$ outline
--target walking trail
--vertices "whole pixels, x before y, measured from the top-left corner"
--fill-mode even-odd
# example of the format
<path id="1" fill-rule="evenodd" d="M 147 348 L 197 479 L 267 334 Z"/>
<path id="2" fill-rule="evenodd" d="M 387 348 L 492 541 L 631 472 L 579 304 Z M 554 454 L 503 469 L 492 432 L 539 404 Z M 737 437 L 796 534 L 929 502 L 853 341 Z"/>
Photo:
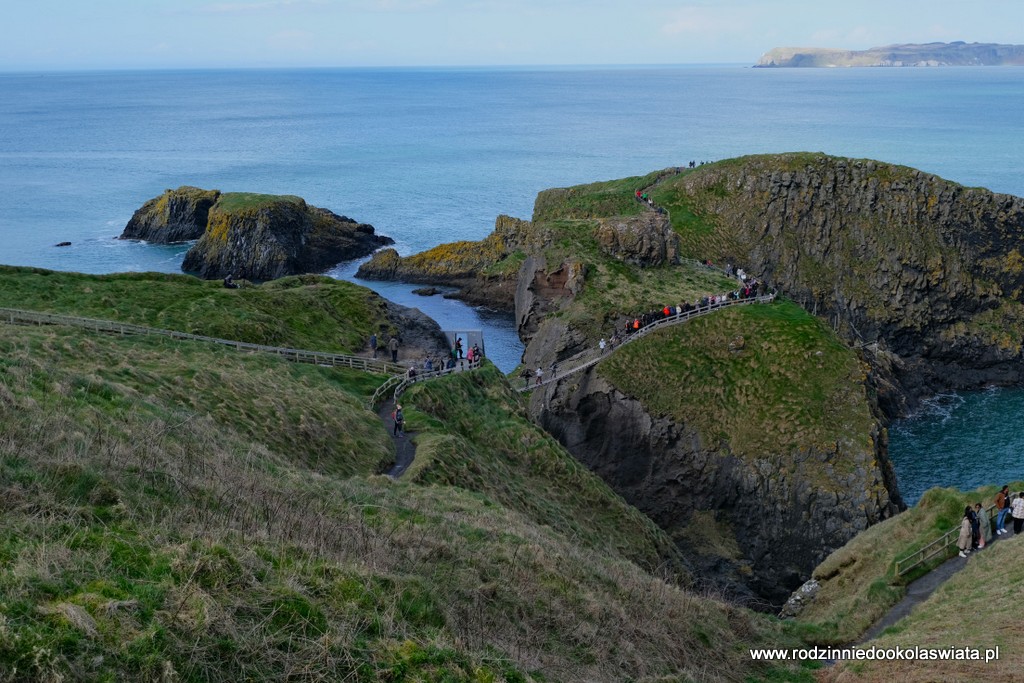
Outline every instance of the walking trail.
<path id="1" fill-rule="evenodd" d="M 937 588 L 966 566 L 976 552 L 985 552 L 975 550 L 965 559 L 956 555 L 923 576 L 908 584 L 905 596 L 871 627 L 864 634 L 854 645 L 862 645 L 872 640 L 906 616 L 918 605 L 927 600 Z M 1011 532 L 1005 535 L 995 535 L 986 545 L 987 550 L 992 544 L 1015 537 Z"/>

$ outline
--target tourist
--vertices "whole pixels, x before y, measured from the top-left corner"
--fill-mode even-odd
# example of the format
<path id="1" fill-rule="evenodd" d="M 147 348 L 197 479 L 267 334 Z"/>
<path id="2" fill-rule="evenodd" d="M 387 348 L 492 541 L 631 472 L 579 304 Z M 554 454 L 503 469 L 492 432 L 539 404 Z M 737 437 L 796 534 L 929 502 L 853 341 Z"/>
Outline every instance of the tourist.
<path id="1" fill-rule="evenodd" d="M 1005 519 L 1010 510 L 1010 502 L 1009 485 L 1004 485 L 995 498 L 995 505 L 997 510 L 996 529 L 996 535 L 1007 533 L 1005 526 Z"/>
<path id="2" fill-rule="evenodd" d="M 990 540 L 991 532 L 991 520 L 980 502 L 976 502 L 975 507 L 975 513 L 979 521 L 979 532 L 977 540 L 977 545 L 978 549 L 983 549 Z"/>
<path id="3" fill-rule="evenodd" d="M 977 508 L 969 508 L 969 516 L 971 527 L 971 547 L 973 551 L 979 549 L 980 527 L 980 518 L 977 512 Z"/>
<path id="4" fill-rule="evenodd" d="M 223 284 L 224 288 L 233 289 L 238 289 L 238 284 L 234 283 L 232 274 L 228 274 L 223 280 Z"/>
<path id="5" fill-rule="evenodd" d="M 472 349 L 471 347 L 467 353 L 467 359 L 472 367 L 474 360 L 474 354 L 473 347 Z"/>
<path id="6" fill-rule="evenodd" d="M 461 337 L 457 337 L 455 344 L 455 351 L 457 359 L 463 359 L 463 346 Z"/>
<path id="7" fill-rule="evenodd" d="M 398 354 L 399 342 L 396 336 L 392 336 L 388 343 L 388 347 L 391 353 L 392 362 L 397 362 L 398 358 Z"/>
<path id="8" fill-rule="evenodd" d="M 541 367 L 537 366 L 535 373 L 535 386 L 540 386 L 542 382 L 543 375 L 543 371 Z"/>
<path id="9" fill-rule="evenodd" d="M 972 526 L 971 522 L 972 510 L 970 506 L 966 506 L 961 524 L 957 545 L 959 549 L 959 557 L 966 558 L 971 549 L 972 531 Z"/>
<path id="10" fill-rule="evenodd" d="M 1024 526 L 1024 492 L 1022 492 L 1011 502 L 1011 514 L 1013 521 L 1014 534 L 1020 534 L 1022 529 Z"/>
<path id="11" fill-rule="evenodd" d="M 378 341 L 376 333 L 372 333 L 369 340 L 369 345 L 372 352 L 372 356 L 375 360 L 377 358 L 378 350 Z"/>
<path id="12" fill-rule="evenodd" d="M 604 354 L 606 347 L 607 344 L 604 338 L 601 338 L 599 342 L 599 347 L 601 355 L 602 354 Z"/>
<path id="13" fill-rule="evenodd" d="M 392 414 L 393 422 L 394 420 L 393 432 L 393 436 L 401 439 L 404 434 L 404 418 L 402 405 L 398 404 L 395 410 Z"/>
<path id="14" fill-rule="evenodd" d="M 479 363 L 483 356 L 483 354 L 478 344 L 474 342 L 472 349 L 477 363 Z"/>

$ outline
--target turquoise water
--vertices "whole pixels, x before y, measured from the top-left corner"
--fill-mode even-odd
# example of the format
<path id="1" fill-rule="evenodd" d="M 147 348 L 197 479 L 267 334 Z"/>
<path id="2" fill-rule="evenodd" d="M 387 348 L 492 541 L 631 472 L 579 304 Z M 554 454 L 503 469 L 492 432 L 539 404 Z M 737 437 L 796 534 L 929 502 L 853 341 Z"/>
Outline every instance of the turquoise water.
<path id="1" fill-rule="evenodd" d="M 909 504 L 915 504 L 925 490 L 934 486 L 949 486 L 969 490 L 984 485 L 1001 485 L 1024 478 L 1024 432 L 1020 428 L 1021 417 L 1024 413 L 1024 388 L 992 389 L 980 392 L 940 395 L 927 400 L 915 416 L 895 423 L 890 429 L 890 450 L 904 499 Z"/>
<path id="2" fill-rule="evenodd" d="M 968 185 L 1024 195 L 1020 161 L 1024 156 L 1024 68 L 759 70 L 732 66 L 596 69 L 391 69 L 0 74 L 0 263 L 97 273 L 134 270 L 177 272 L 185 249 L 114 241 L 135 209 L 166 188 L 187 184 L 224 190 L 298 194 L 310 202 L 374 225 L 406 255 L 448 240 L 483 238 L 501 213 L 528 218 L 537 192 L 546 188 L 640 174 L 659 168 L 754 153 L 802 150 L 878 159 L 913 166 Z M 949 419 L 928 414 L 894 427 L 892 453 L 903 490 L 912 501 L 924 486 L 998 480 L 1009 476 L 1016 441 L 971 417 L 957 423 L 958 407 Z M 450 329 L 485 329 L 488 353 L 506 371 L 516 365 L 522 350 L 509 317 L 442 299 L 415 297 L 405 285 L 364 283 L 398 302 L 419 307 Z M 994 392 L 960 399 L 1012 424 L 1022 408 L 1015 392 Z M 330 274 L 350 279 L 357 264 L 342 264 Z M 67 239 L 69 249 L 51 246 Z"/>

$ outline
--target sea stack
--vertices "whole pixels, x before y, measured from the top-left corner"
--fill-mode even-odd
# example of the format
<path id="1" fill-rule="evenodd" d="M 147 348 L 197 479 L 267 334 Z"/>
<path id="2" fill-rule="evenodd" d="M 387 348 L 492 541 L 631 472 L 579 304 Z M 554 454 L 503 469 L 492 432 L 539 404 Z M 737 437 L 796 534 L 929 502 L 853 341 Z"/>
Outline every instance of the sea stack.
<path id="1" fill-rule="evenodd" d="M 142 239 L 157 243 L 170 243 L 197 240 L 185 257 L 181 269 L 207 279 L 224 277 L 229 274 L 237 278 L 261 281 L 296 274 L 322 271 L 340 262 L 368 255 L 378 248 L 393 242 L 390 238 L 376 235 L 373 227 L 309 204 L 298 196 L 243 193 L 227 193 L 182 186 L 149 201 L 135 213 L 122 235 L 121 239 Z"/>

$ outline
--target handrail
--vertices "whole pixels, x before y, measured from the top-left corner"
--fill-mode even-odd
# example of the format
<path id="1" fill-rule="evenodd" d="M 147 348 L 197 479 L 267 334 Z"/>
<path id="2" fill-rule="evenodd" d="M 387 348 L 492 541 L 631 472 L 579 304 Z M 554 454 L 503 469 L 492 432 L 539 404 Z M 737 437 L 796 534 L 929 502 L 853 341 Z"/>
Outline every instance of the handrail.
<path id="1" fill-rule="evenodd" d="M 960 527 L 954 527 L 920 549 L 906 556 L 895 561 L 894 570 L 897 577 L 905 576 L 913 570 L 929 561 L 938 555 L 948 553 L 951 546 L 955 546 L 959 537 Z M 989 524 L 998 513 L 995 504 L 983 509 Z M 1018 495 L 1011 494 L 1011 501 Z M 904 563 L 912 560 L 916 560 L 908 565 Z"/>
<path id="2" fill-rule="evenodd" d="M 0 308 L 0 322 L 11 324 L 61 325 L 77 327 L 102 332 L 129 335 L 161 336 L 181 340 L 202 341 L 231 347 L 237 350 L 252 351 L 277 355 L 291 361 L 330 366 L 344 366 L 359 370 L 392 374 L 402 374 L 406 368 L 397 364 L 356 356 L 257 344 L 119 322 L 8 308 Z"/>
<path id="3" fill-rule="evenodd" d="M 612 351 L 646 336 L 656 330 L 665 327 L 683 323 L 693 318 L 703 316 L 729 306 L 746 305 L 757 303 L 771 303 L 775 298 L 775 293 L 761 296 L 734 300 L 728 300 L 702 306 L 658 320 L 638 329 L 617 346 Z M 596 364 L 608 356 L 608 353 L 593 349 L 588 349 L 567 360 L 578 363 L 568 370 L 541 382 L 527 385 L 516 390 L 521 394 L 543 386 L 562 380 L 567 376 L 584 370 Z"/>

